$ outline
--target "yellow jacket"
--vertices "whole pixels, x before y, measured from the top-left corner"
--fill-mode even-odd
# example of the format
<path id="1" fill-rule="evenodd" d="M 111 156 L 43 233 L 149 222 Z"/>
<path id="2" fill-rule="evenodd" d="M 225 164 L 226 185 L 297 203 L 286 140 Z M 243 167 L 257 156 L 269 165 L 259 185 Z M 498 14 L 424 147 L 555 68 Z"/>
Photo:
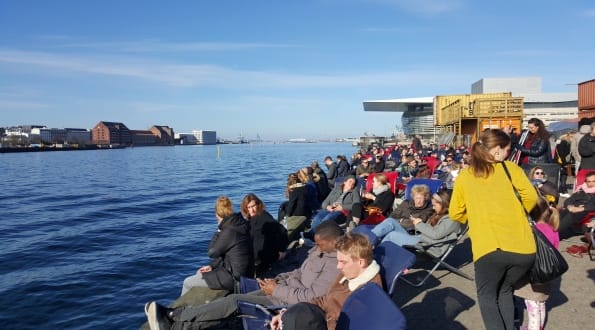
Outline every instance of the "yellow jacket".
<path id="1" fill-rule="evenodd" d="M 494 172 L 488 178 L 479 178 L 474 176 L 470 168 L 461 171 L 456 179 L 449 209 L 449 215 L 452 220 L 464 223 L 469 222 L 469 234 L 472 244 L 473 260 L 476 261 L 483 256 L 498 249 L 504 251 L 522 254 L 531 254 L 536 252 L 534 237 L 524 211 L 513 190 L 512 185 L 500 163 L 494 163 Z M 506 161 L 506 166 L 509 171 L 513 182 L 521 197 L 525 208 L 528 212 L 535 206 L 537 199 L 537 192 L 522 169 L 514 163 Z"/>

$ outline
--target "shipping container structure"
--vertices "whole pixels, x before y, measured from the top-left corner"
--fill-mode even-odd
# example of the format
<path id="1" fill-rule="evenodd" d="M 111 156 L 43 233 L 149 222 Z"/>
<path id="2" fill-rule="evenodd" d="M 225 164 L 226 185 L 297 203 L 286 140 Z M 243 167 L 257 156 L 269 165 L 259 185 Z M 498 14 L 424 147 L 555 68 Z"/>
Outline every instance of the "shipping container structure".
<path id="1" fill-rule="evenodd" d="M 591 118 L 595 117 L 595 79 L 587 81 L 578 84 L 578 112 L 579 118 Z"/>
<path id="2" fill-rule="evenodd" d="M 440 126 L 443 132 L 451 132 L 458 136 L 458 141 L 466 141 L 475 142 L 480 132 L 487 128 L 495 128 L 512 127 L 520 131 L 523 117 L 523 97 L 512 97 L 511 93 L 507 92 L 505 93 L 475 94 L 436 96 L 434 99 L 435 125 Z"/>

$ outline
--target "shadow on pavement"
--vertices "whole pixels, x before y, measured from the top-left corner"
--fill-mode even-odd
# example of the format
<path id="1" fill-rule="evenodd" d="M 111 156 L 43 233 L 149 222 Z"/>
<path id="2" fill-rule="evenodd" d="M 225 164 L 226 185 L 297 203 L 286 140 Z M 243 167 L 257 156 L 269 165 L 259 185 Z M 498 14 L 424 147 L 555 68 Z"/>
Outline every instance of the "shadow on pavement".
<path id="1" fill-rule="evenodd" d="M 455 320 L 458 315 L 475 305 L 475 301 L 456 289 L 452 288 L 443 288 L 430 291 L 422 291 L 427 293 L 421 302 L 411 304 L 402 308 L 402 311 L 407 318 L 407 329 L 467 329 L 461 323 Z"/>

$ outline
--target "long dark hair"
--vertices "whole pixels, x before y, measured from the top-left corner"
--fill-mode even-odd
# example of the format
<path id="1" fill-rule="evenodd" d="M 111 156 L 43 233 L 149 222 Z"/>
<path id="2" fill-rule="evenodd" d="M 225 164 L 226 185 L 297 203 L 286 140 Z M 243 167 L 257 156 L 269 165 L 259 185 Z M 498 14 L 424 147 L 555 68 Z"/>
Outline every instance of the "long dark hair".
<path id="1" fill-rule="evenodd" d="M 475 177 L 481 177 L 486 178 L 494 172 L 494 165 L 495 159 L 489 152 L 489 150 L 497 146 L 505 149 L 510 143 L 510 136 L 500 129 L 487 129 L 482 133 L 477 142 L 473 144 L 471 152 L 470 169 Z"/>
<path id="2" fill-rule="evenodd" d="M 543 121 L 537 118 L 532 118 L 528 120 L 528 124 L 531 124 L 539 128 L 535 134 L 535 136 L 538 138 L 545 141 L 549 141 L 550 134 L 549 133 L 546 129 L 544 124 Z"/>

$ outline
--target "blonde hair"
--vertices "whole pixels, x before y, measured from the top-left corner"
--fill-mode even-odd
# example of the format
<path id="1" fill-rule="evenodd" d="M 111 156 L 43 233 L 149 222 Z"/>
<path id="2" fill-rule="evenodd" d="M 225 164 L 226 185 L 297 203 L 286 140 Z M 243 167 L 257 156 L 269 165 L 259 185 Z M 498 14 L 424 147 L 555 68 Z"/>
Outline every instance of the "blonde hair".
<path id="1" fill-rule="evenodd" d="M 367 266 L 372 262 L 373 258 L 373 249 L 371 244 L 367 237 L 363 235 L 355 233 L 347 233 L 338 239 L 335 245 L 336 250 L 340 252 L 348 255 L 354 260 L 361 259 L 365 259 Z"/>
<path id="2" fill-rule="evenodd" d="M 215 212 L 219 217 L 224 218 L 229 216 L 233 214 L 233 204 L 232 202 L 228 197 L 224 196 L 219 196 L 217 200 L 215 206 Z"/>
<path id="3" fill-rule="evenodd" d="M 430 189 L 427 185 L 423 184 L 416 184 L 415 186 L 414 184 L 410 191 L 410 198 L 412 198 L 413 194 L 422 195 L 424 196 L 424 199 L 428 200 L 430 197 Z"/>
<path id="4" fill-rule="evenodd" d="M 390 189 L 391 186 L 389 182 L 388 184 L 388 179 L 386 175 L 381 173 L 377 173 L 376 175 L 375 173 L 374 180 L 375 180 L 381 184 L 383 185 L 387 185 Z"/>
<path id="5" fill-rule="evenodd" d="M 549 225 L 556 231 L 558 230 L 560 222 L 559 218 L 559 214 L 558 210 L 554 207 L 550 206 L 550 204 L 546 198 L 540 195 L 535 206 L 531 211 L 530 214 L 536 223 L 537 222 L 541 221 Z"/>

